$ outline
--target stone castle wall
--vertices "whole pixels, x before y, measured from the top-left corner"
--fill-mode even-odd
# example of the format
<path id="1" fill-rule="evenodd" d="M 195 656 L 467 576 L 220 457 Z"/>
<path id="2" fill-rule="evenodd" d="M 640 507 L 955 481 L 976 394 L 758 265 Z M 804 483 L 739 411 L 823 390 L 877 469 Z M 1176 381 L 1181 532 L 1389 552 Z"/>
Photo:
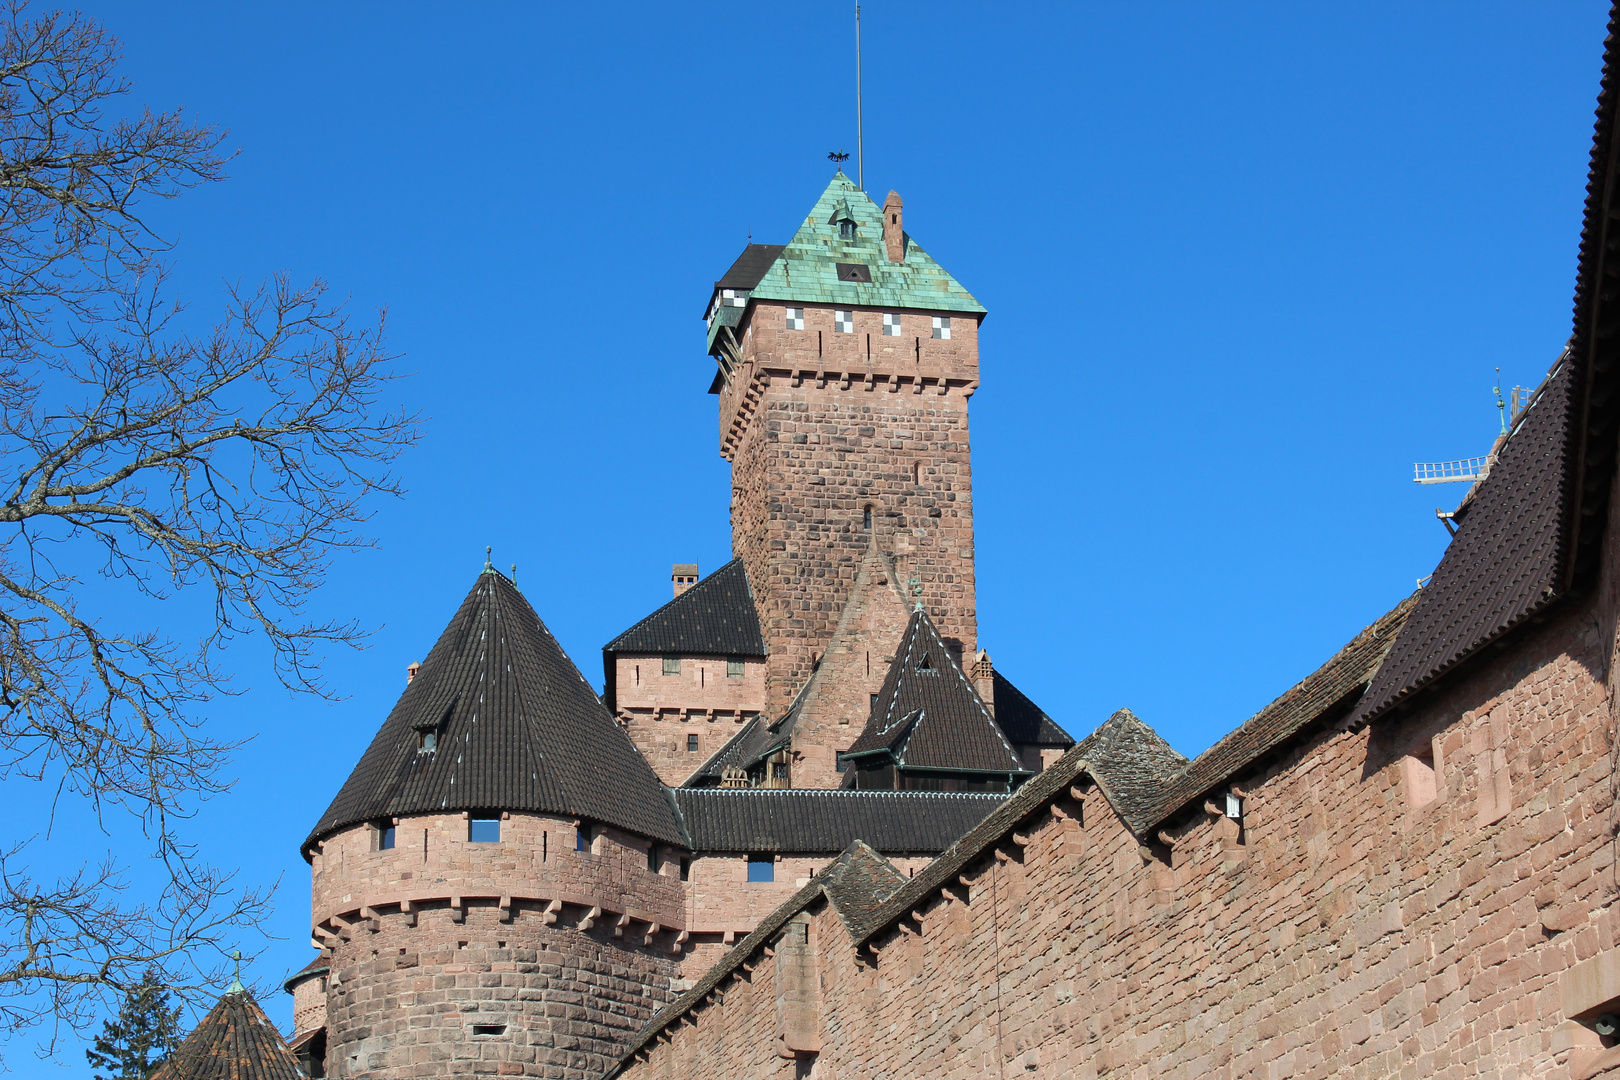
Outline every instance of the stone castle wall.
<path id="1" fill-rule="evenodd" d="M 722 452 L 733 461 L 733 550 L 747 565 L 769 653 L 768 712 L 779 716 L 805 681 L 836 627 L 869 539 L 864 519 L 870 506 L 879 546 L 895 558 L 900 578 L 920 577 L 924 598 L 938 626 L 971 656 L 977 637 L 967 399 L 978 385 L 977 324 L 971 317 L 954 316 L 951 340 L 931 340 L 931 313 L 901 311 L 901 336 L 883 336 L 881 310 L 855 310 L 853 334 L 835 333 L 833 307 L 804 307 L 805 330 L 786 329 L 786 305 L 757 301 L 743 335 L 743 362 L 721 399 Z"/>
<path id="2" fill-rule="evenodd" d="M 812 911 L 806 931 L 814 942 L 813 995 L 796 1006 L 771 953 L 757 954 L 745 977 L 729 982 L 624 1073 L 630 1077 L 982 1077 L 1587 1077 L 1620 1068 L 1620 1049 L 1593 1031 L 1592 1016 L 1620 1008 L 1620 920 L 1616 919 L 1614 720 L 1609 677 L 1614 651 L 1613 555 L 1601 591 L 1566 606 L 1412 708 L 1354 734 L 1327 728 L 1233 780 L 1244 801 L 1241 827 L 1211 807 L 1147 839 L 1131 835 L 1098 789 L 1083 780 L 997 845 L 860 955 L 831 910 Z"/>
<path id="3" fill-rule="evenodd" d="M 728 677 L 726 656 L 684 656 L 679 674 L 663 675 L 662 654 L 617 654 L 615 661 L 614 708 L 632 740 L 665 785 L 680 786 L 692 772 L 736 734 L 740 726 L 763 711 L 765 699 L 766 663 L 763 657 L 744 657 L 744 675 Z M 697 735 L 697 747 L 689 749 L 690 735 Z"/>

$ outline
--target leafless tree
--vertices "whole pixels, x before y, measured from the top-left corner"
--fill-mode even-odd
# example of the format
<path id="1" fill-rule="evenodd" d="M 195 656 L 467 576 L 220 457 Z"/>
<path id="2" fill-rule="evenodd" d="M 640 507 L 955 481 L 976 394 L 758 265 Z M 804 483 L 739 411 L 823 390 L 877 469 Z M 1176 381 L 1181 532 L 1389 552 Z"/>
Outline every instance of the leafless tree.
<path id="1" fill-rule="evenodd" d="M 119 44 L 103 27 L 77 14 L 34 13 L 17 2 L 0 14 L 0 583 L 0 782 L 42 782 L 104 814 L 133 814 L 166 868 L 167 887 L 149 900 L 133 899 L 117 864 L 102 861 L 64 879 L 35 879 L 20 841 L 0 858 L 0 1022 L 11 1032 L 42 1025 L 42 1047 L 94 1018 L 94 1000 L 124 993 L 155 963 L 180 992 L 213 981 L 225 946 L 264 915 L 266 895 L 238 889 L 184 843 L 176 824 L 228 784 L 221 770 L 233 748 L 207 736 L 201 710 L 224 686 L 218 650 L 244 632 L 263 635 L 287 687 L 320 693 L 320 650 L 360 639 L 354 624 L 308 619 L 303 610 L 336 549 L 365 543 L 355 532 L 367 495 L 399 491 L 387 465 L 415 438 L 416 418 L 383 409 L 378 400 L 390 376 L 379 323 L 356 329 L 318 283 L 303 288 L 278 278 L 257 289 L 230 289 L 226 312 L 210 330 L 197 333 L 163 292 L 166 245 L 136 213 L 143 197 L 167 198 L 223 176 L 222 134 L 174 112 L 108 116 L 131 89 L 117 73 Z M 94 609 L 108 587 L 159 600 L 188 586 L 210 599 L 211 619 L 199 642 L 180 643 L 141 625 L 139 608 Z"/>

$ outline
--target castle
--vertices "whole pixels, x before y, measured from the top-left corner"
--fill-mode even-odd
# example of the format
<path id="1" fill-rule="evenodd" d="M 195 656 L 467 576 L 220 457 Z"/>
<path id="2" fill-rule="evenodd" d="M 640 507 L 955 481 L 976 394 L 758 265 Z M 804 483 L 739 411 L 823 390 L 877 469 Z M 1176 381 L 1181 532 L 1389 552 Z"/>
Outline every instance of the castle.
<path id="1" fill-rule="evenodd" d="M 733 561 L 704 578 L 692 564 L 673 566 L 673 599 L 604 646 L 604 692 L 599 698 L 512 582 L 487 565 L 424 662 L 411 665 L 398 703 L 303 846 L 312 871 L 312 941 L 320 955 L 287 982 L 295 1005 L 294 1051 L 312 1076 L 416 1077 L 466 1071 L 548 1076 L 601 1076 L 648 1021 L 854 842 L 870 845 L 899 873 L 917 873 L 1075 742 L 996 668 L 977 642 L 968 403 L 978 384 L 978 326 L 986 311 L 905 232 L 897 193 L 878 206 L 839 170 L 787 245 L 749 245 L 714 287 L 705 318 L 720 416 L 720 451 L 733 465 Z"/>
<path id="2" fill-rule="evenodd" d="M 1125 709 L 1076 744 L 996 668 L 977 636 L 967 405 L 978 383 L 980 306 L 904 232 L 898 195 L 878 206 L 838 173 L 788 245 L 750 245 L 714 289 L 706 317 L 722 452 L 733 465 L 733 561 L 708 577 L 677 564 L 673 599 L 604 648 L 605 693 L 598 697 L 511 582 L 487 566 L 308 840 L 315 961 L 293 977 L 296 1052 L 311 1075 L 384 1078 L 473 1074 L 624 1078 L 1169 1077 L 1620 1077 L 1620 840 L 1616 663 L 1620 653 L 1620 165 L 1610 23 L 1568 342 L 1451 519 L 1456 531 L 1431 581 L 1364 629 L 1313 673 L 1189 762 Z"/>

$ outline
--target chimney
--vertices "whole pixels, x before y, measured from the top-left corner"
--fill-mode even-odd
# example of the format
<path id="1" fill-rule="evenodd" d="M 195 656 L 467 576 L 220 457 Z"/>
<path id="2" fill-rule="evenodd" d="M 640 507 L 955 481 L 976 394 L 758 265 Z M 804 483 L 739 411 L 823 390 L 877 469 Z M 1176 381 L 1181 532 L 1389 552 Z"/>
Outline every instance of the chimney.
<path id="1" fill-rule="evenodd" d="M 414 661 L 407 665 L 407 684 L 409 685 L 414 679 L 422 666 L 420 662 Z"/>
<path id="2" fill-rule="evenodd" d="M 678 597 L 698 582 L 698 564 L 674 564 L 672 570 L 673 596 Z"/>
<path id="3" fill-rule="evenodd" d="M 903 263 L 905 259 L 905 244 L 902 217 L 903 204 L 901 198 L 896 191 L 891 190 L 886 199 L 883 209 L 883 237 L 888 259 L 892 263 Z"/>
<path id="4" fill-rule="evenodd" d="M 973 669 L 972 679 L 975 690 L 993 716 L 995 707 L 994 698 L 993 664 L 987 652 L 981 648 L 977 654 Z"/>

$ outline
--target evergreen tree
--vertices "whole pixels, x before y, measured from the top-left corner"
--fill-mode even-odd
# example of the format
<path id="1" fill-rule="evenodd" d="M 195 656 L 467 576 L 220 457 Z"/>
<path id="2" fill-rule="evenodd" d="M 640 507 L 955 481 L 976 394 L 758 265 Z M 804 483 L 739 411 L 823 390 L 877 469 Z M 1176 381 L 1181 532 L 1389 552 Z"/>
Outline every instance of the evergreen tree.
<path id="1" fill-rule="evenodd" d="M 102 1034 L 96 1038 L 93 1049 L 86 1051 L 87 1060 L 96 1071 L 95 1080 L 143 1080 L 165 1061 L 181 1041 L 179 1022 L 181 1006 L 169 1006 L 169 991 L 160 981 L 157 969 L 148 969 L 141 984 L 128 991 L 116 1019 L 104 1022 Z"/>

